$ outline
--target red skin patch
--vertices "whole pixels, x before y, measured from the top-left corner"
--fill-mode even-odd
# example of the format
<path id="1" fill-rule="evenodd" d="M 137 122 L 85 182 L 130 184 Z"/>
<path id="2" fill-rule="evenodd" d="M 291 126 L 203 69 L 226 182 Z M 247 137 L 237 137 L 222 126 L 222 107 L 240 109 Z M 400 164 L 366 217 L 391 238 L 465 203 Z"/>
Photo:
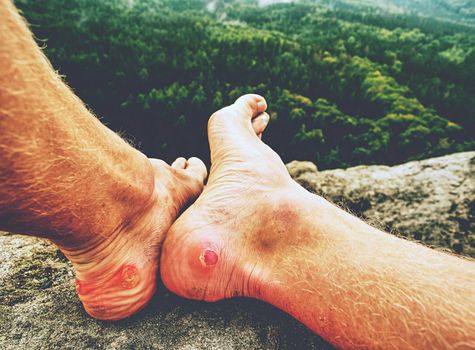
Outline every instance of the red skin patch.
<path id="1" fill-rule="evenodd" d="M 140 281 L 140 276 L 137 267 L 133 264 L 123 264 L 118 270 L 108 281 L 99 280 L 83 281 L 79 279 L 76 279 L 76 290 L 79 295 L 84 295 L 88 294 L 92 292 L 96 289 L 106 284 L 110 286 L 122 287 L 124 289 L 130 289 L 136 287 Z"/>
<path id="2" fill-rule="evenodd" d="M 121 278 L 121 284 L 123 288 L 128 289 L 135 288 L 133 287 L 137 286 L 140 280 L 140 277 L 138 273 L 138 270 L 135 265 L 129 264 L 127 264 L 122 267 Z"/>
<path id="3" fill-rule="evenodd" d="M 207 266 L 212 266 L 216 264 L 218 260 L 218 256 L 213 250 L 207 249 L 206 249 L 200 258 L 201 261 Z"/>

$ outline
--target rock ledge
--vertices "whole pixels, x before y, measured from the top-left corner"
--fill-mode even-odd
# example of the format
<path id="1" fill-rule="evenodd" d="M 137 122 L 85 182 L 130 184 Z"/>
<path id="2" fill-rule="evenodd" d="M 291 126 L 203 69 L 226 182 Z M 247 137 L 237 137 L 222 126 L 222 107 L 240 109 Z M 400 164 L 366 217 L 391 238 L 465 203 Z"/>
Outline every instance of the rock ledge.
<path id="1" fill-rule="evenodd" d="M 168 293 L 162 286 L 147 308 L 134 317 L 123 321 L 111 323 L 96 321 L 85 314 L 74 292 L 73 271 L 69 263 L 60 252 L 44 240 L 0 232 L 0 349 L 168 349 L 331 349 L 331 347 L 299 323 L 275 308 L 253 300 L 239 299 L 212 304 L 185 300 Z M 320 194 L 387 229 L 438 247 L 446 247 L 473 257 L 475 253 L 474 226 L 474 196 L 475 152 L 468 152 L 390 167 L 382 166 L 361 166 L 344 170 L 317 171 L 316 166 L 309 162 L 293 162 L 288 165 L 290 173 L 305 187 Z"/>

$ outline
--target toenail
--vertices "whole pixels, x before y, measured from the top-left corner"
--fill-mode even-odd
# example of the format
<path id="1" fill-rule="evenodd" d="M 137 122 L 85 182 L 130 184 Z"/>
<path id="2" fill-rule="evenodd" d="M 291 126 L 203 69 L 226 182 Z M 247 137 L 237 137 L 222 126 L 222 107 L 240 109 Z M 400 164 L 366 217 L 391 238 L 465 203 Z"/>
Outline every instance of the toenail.
<path id="1" fill-rule="evenodd" d="M 206 249 L 200 257 L 200 261 L 206 266 L 212 266 L 216 264 L 218 260 L 218 256 L 213 250 L 207 249 Z"/>
<path id="2" fill-rule="evenodd" d="M 128 264 L 123 266 L 121 274 L 121 284 L 123 288 L 127 288 L 128 289 L 133 288 L 138 285 L 140 279 L 137 268 L 133 265 L 132 264 Z"/>

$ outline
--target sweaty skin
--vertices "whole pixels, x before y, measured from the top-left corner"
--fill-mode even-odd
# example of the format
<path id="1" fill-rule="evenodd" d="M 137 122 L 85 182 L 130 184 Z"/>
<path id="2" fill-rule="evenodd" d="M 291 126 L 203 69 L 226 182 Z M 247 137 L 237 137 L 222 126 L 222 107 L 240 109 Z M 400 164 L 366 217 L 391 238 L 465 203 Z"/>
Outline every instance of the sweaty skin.
<path id="1" fill-rule="evenodd" d="M 167 233 L 161 256 L 161 276 L 166 286 L 175 293 L 188 298 L 211 301 L 238 296 L 253 297 L 275 305 L 295 317 L 335 346 L 347 349 L 475 349 L 475 262 L 435 251 L 377 230 L 319 197 L 306 191 L 291 179 L 279 156 L 259 139 L 252 130 L 251 119 L 266 109 L 265 99 L 256 95 L 245 95 L 234 104 L 215 113 L 209 121 L 208 130 L 212 164 L 208 182 L 202 194 L 178 219 Z"/>

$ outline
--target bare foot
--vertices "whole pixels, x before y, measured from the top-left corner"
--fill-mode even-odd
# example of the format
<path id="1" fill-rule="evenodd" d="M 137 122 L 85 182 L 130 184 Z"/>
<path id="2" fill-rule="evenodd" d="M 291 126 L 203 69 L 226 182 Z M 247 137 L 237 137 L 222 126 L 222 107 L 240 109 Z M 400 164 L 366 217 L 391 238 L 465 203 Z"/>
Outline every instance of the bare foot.
<path id="1" fill-rule="evenodd" d="M 251 120 L 266 110 L 265 100 L 257 95 L 244 95 L 233 104 L 217 112 L 209 119 L 208 130 L 212 165 L 208 183 L 200 197 L 173 225 L 168 233 L 163 246 L 161 261 L 161 276 L 166 286 L 175 293 L 188 298 L 213 301 L 234 296 L 260 297 L 268 282 L 272 280 L 271 271 L 280 260 L 278 252 L 285 252 L 285 247 L 298 245 L 301 238 L 290 235 L 292 222 L 297 213 L 289 198 L 302 190 L 290 177 L 279 156 L 256 136 L 262 134 L 254 129 Z"/>
<path id="2" fill-rule="evenodd" d="M 131 207 L 131 217 L 127 218 L 109 235 L 96 236 L 94 241 L 70 242 L 64 246 L 57 242 L 60 248 L 71 261 L 76 269 L 76 290 L 87 312 L 95 318 L 106 320 L 117 320 L 131 315 L 145 306 L 155 292 L 160 246 L 166 233 L 184 205 L 198 196 L 203 187 L 203 182 L 207 174 L 205 165 L 198 158 L 178 158 L 171 166 L 160 160 L 150 159 L 155 177 L 154 193 L 141 209 Z"/>

